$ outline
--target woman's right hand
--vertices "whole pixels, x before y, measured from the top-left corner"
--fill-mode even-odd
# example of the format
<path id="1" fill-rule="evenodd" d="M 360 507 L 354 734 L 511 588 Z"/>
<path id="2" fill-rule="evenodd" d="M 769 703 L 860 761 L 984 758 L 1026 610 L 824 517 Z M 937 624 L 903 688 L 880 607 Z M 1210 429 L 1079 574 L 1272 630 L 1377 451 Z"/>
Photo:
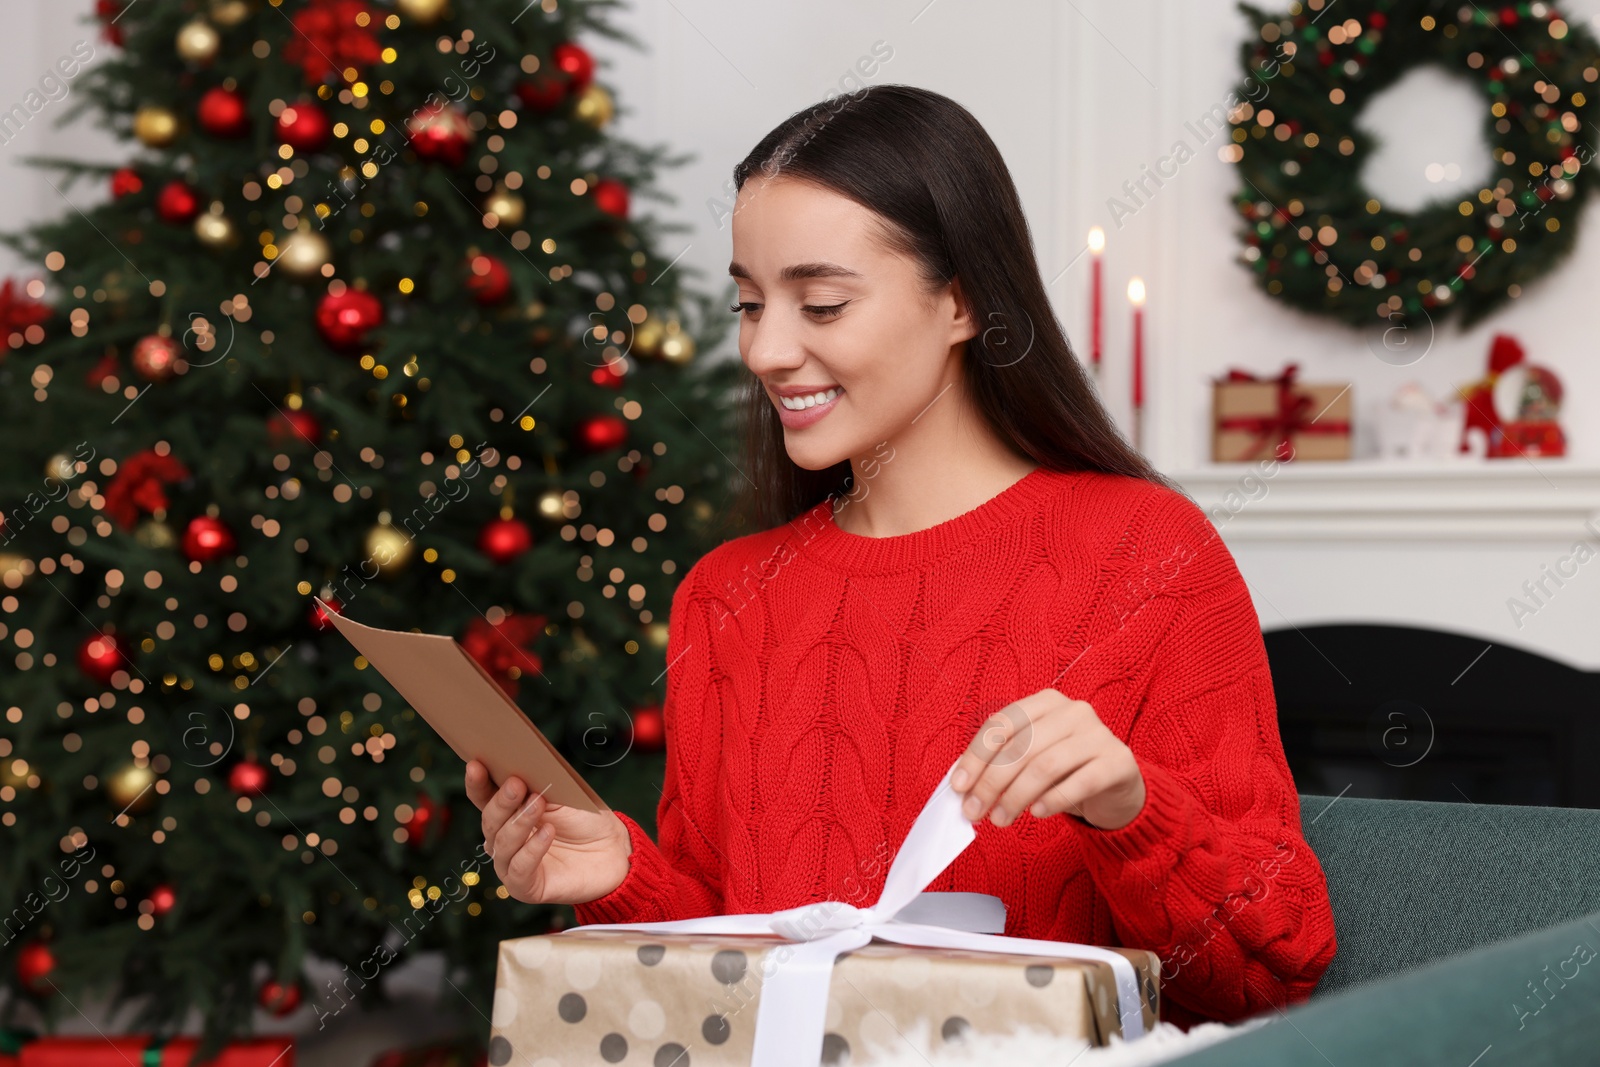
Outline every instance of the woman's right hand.
<path id="1" fill-rule="evenodd" d="M 496 873 L 512 898 L 529 903 L 581 904 L 607 895 L 621 884 L 629 870 L 632 845 L 628 829 L 612 812 L 596 813 L 547 802 L 541 794 L 530 795 L 525 783 L 513 776 L 496 789 L 483 762 L 474 759 L 467 764 L 465 782 L 469 799 L 481 810 L 486 852 L 491 856 Z"/>

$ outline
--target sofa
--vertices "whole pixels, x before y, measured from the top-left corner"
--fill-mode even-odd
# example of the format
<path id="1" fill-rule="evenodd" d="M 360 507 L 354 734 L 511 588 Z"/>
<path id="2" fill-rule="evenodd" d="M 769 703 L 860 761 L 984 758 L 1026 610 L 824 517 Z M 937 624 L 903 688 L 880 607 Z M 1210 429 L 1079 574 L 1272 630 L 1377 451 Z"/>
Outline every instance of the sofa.
<path id="1" fill-rule="evenodd" d="M 1190 1067 L 1449 1065 L 1459 1067 L 1571 1065 L 1600 1062 L 1600 810 L 1510 805 L 1385 800 L 1301 795 L 1302 828 L 1327 877 L 1338 941 L 1338 952 L 1309 1001 L 1273 1013 L 1267 1024 L 1168 1062 Z"/>

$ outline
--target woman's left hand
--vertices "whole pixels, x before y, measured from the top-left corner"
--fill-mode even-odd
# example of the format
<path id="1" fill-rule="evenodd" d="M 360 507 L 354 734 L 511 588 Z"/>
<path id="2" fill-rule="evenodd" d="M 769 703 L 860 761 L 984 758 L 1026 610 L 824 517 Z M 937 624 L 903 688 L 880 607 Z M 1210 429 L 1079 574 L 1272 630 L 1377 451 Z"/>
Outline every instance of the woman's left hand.
<path id="1" fill-rule="evenodd" d="M 953 769 L 952 785 L 957 793 L 967 793 L 962 814 L 976 822 L 987 811 L 995 826 L 1006 827 L 1025 809 L 1038 818 L 1067 811 L 1102 829 L 1119 829 L 1135 819 L 1147 797 L 1144 779 L 1132 751 L 1105 726 L 1088 702 L 1070 699 L 1056 689 L 1045 689 L 1005 706 L 987 719 Z"/>

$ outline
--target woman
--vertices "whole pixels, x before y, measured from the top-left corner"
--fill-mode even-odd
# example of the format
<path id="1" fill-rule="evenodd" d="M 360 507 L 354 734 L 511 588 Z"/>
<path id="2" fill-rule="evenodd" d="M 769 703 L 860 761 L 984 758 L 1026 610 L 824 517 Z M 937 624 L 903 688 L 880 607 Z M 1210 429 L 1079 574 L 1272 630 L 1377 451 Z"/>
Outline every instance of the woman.
<path id="1" fill-rule="evenodd" d="M 639 922 L 781 909 L 828 899 L 870 905 L 911 823 L 953 762 L 977 838 L 928 889 L 995 893 L 1007 904 L 1007 935 L 1150 948 L 1163 958 L 1164 1017 L 1185 1027 L 1202 1018 L 1233 1020 L 1308 996 L 1337 947 L 1324 876 L 1300 832 L 1298 797 L 1279 742 L 1272 685 L 1257 618 L 1233 559 L 1204 514 L 1120 438 L 1052 314 L 1015 187 L 996 148 L 966 109 L 927 90 L 888 84 L 813 106 L 782 123 L 737 167 L 730 273 L 739 285 L 740 354 L 750 376 L 744 507 L 753 533 L 727 541 L 694 565 L 675 592 L 669 623 L 666 768 L 657 846 L 631 817 L 550 807 L 514 779 L 496 791 L 478 761 L 466 773 L 498 875 L 518 900 L 574 903 L 580 922 Z"/>

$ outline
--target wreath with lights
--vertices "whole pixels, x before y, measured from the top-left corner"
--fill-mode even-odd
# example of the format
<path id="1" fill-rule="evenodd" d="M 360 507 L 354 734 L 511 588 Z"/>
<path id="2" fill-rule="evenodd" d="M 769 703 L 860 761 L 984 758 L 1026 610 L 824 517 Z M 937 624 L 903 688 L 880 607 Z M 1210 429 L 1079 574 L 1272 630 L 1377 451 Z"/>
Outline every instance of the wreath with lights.
<path id="1" fill-rule="evenodd" d="M 1268 294 L 1295 307 L 1360 326 L 1425 316 L 1431 321 L 1456 313 L 1467 327 L 1521 294 L 1524 285 L 1548 271 L 1573 249 L 1583 199 L 1593 185 L 1594 151 L 1584 134 L 1599 129 L 1600 49 L 1591 33 L 1543 2 L 1481 7 L 1465 0 L 1309 0 L 1276 17 L 1243 2 L 1238 6 L 1260 31 L 1240 49 L 1246 85 L 1229 115 L 1232 143 L 1221 148 L 1222 159 L 1236 164 L 1242 182 L 1233 203 L 1244 219 L 1242 259 Z M 1423 62 L 1468 75 L 1487 98 L 1486 130 L 1494 167 L 1487 185 L 1469 197 L 1438 202 L 1411 212 L 1390 209 L 1363 187 L 1361 170 L 1377 139 L 1355 126 L 1366 102 Z"/>

